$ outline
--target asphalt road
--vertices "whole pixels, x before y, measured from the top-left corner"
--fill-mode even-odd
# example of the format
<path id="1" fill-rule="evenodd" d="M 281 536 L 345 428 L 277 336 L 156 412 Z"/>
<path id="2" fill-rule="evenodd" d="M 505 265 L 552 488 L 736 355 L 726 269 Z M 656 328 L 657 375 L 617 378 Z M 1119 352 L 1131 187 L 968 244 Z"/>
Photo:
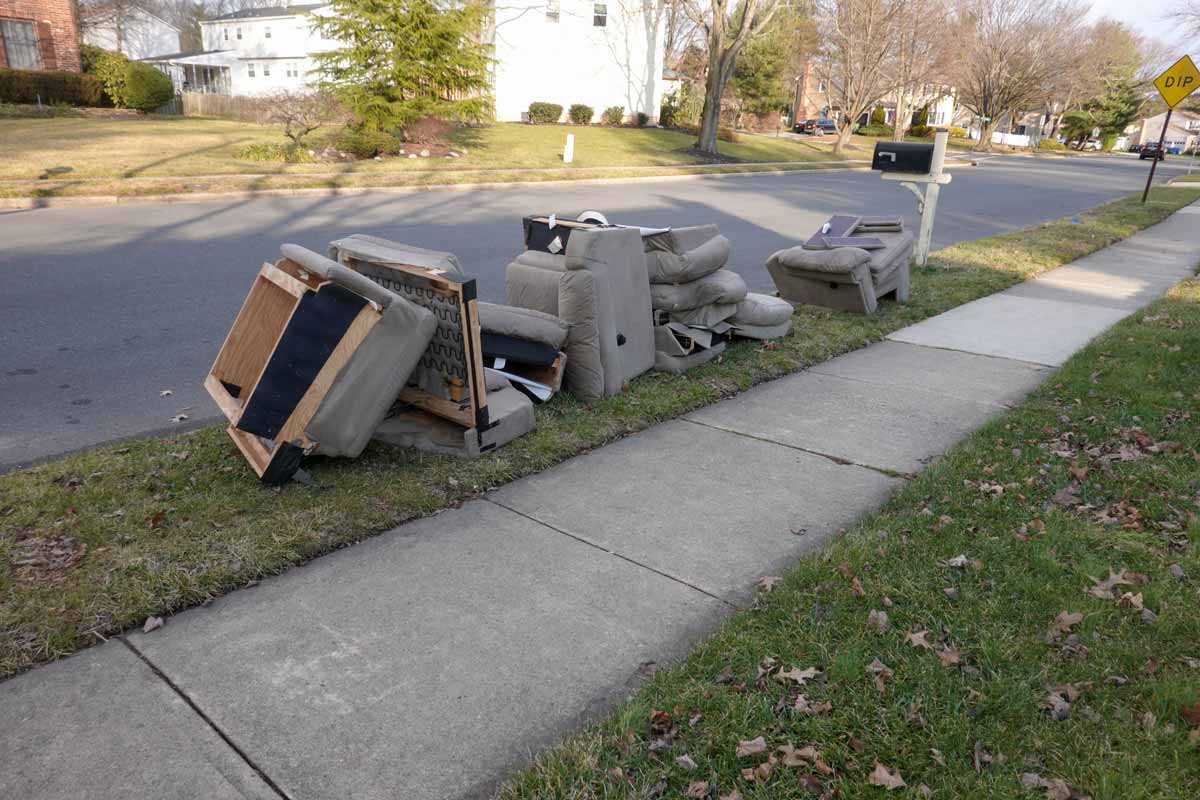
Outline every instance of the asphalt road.
<path id="1" fill-rule="evenodd" d="M 359 231 L 457 254 L 467 271 L 477 276 L 482 299 L 504 301 L 504 266 L 521 247 L 521 215 L 554 211 L 565 217 L 586 209 L 602 210 L 615 222 L 659 226 L 716 222 L 734 245 L 730 264 L 755 290 L 772 288 L 763 261 L 775 250 L 798 243 L 831 213 L 902 214 L 916 227 L 915 201 L 906 190 L 865 171 L 818 171 L 586 185 L 526 185 L 488 191 L 435 191 L 329 198 L 268 198 L 215 202 L 45 209 L 0 214 L 0 470 L 111 440 L 179 428 L 170 418 L 186 413 L 189 427 L 218 417 L 201 383 L 260 264 L 277 257 L 279 244 L 291 241 L 323 253 L 329 240 Z M 954 168 L 954 182 L 942 192 L 934 238 L 935 246 L 992 235 L 1082 210 L 1141 188 L 1149 163 L 1118 156 L 1075 159 L 994 158 L 977 167 Z M 1186 163 L 1167 161 L 1158 170 L 1165 177 L 1185 171 Z"/>

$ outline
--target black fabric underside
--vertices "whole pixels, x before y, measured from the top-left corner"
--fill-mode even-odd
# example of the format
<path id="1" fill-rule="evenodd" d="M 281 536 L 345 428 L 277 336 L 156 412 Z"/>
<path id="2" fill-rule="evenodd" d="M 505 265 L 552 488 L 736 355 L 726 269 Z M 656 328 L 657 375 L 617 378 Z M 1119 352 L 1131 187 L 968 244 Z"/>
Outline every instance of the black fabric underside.
<path id="1" fill-rule="evenodd" d="M 519 363 L 548 368 L 556 359 L 559 351 L 550 345 L 500 334 L 482 332 L 481 338 L 483 356 L 490 358 L 503 358 Z"/>
<path id="2" fill-rule="evenodd" d="M 308 292 L 301 299 L 283 335 L 249 398 L 237 425 L 239 429 L 273 440 L 304 395 L 354 319 L 367 302 L 364 298 L 338 285 L 326 284 L 317 292 Z"/>

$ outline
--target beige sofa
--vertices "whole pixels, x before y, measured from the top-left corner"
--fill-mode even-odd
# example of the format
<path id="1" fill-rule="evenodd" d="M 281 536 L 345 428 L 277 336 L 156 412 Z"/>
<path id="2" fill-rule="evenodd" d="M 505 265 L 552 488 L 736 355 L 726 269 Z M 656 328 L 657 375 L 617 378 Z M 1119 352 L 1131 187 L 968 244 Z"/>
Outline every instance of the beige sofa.
<path id="1" fill-rule="evenodd" d="M 872 234 L 886 243 L 883 249 L 868 250 L 852 247 L 839 247 L 831 249 L 809 249 L 799 246 L 775 252 L 768 260 L 766 265 L 781 297 L 794 305 L 807 304 L 866 314 L 874 313 L 880 299 L 891 295 L 900 303 L 909 299 L 910 269 L 914 238 L 911 232 Z"/>

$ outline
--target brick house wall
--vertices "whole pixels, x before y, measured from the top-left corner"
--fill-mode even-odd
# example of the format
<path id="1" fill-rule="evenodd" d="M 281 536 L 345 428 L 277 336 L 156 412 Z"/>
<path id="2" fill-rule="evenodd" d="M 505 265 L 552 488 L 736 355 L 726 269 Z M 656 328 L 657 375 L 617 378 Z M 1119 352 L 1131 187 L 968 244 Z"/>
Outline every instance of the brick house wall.
<path id="1" fill-rule="evenodd" d="M 39 50 L 43 69 L 74 72 L 81 72 L 80 47 L 73 0 L 0 0 L 0 18 L 35 21 Z M 3 46 L 0 44 L 0 68 L 8 66 Z"/>

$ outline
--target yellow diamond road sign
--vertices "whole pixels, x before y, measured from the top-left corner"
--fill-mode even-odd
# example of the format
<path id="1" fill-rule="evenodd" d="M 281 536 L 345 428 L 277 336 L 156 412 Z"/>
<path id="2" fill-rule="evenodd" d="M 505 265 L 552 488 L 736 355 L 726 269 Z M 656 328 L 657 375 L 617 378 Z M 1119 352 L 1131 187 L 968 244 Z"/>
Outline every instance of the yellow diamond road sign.
<path id="1" fill-rule="evenodd" d="M 1190 94 L 1200 87 L 1200 72 L 1190 57 L 1185 55 L 1163 73 L 1155 79 L 1154 84 L 1169 108 L 1173 108 L 1181 102 Z"/>

